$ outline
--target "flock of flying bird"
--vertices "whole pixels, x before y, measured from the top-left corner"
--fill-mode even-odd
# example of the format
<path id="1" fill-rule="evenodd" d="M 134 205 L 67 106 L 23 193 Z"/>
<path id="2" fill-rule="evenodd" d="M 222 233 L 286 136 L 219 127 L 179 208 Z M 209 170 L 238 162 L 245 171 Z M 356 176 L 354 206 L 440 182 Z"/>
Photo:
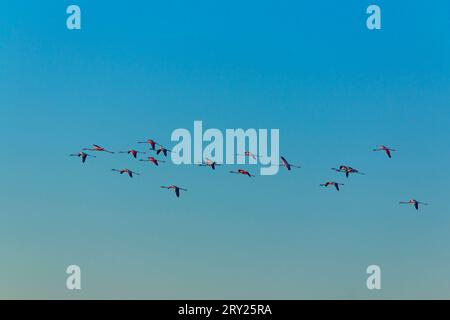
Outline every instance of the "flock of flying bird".
<path id="1" fill-rule="evenodd" d="M 114 154 L 115 152 L 106 149 L 98 145 L 94 144 L 92 148 L 84 148 L 79 153 L 73 154 L 69 156 L 81 158 L 82 163 L 85 163 L 88 157 L 97 157 L 87 153 L 84 151 L 102 152 Z M 147 141 L 141 142 L 136 142 L 139 144 L 148 144 L 151 151 L 155 152 L 158 155 L 162 154 L 167 158 L 168 153 L 173 151 L 166 148 L 152 139 L 148 139 Z M 350 174 L 357 174 L 364 175 L 364 173 L 352 167 L 344 165 L 341 165 L 337 168 L 332 168 L 334 171 L 345 174 L 346 178 L 348 178 Z M 196 164 L 199 166 L 210 167 L 213 171 L 221 164 L 206 158 L 204 162 Z M 413 206 L 417 210 L 419 209 L 419 205 L 427 205 L 429 204 L 413 199 L 406 201 L 400 201 L 399 204 L 408 204 Z M 180 195 L 180 191 L 186 191 L 188 190 L 175 185 L 170 185 L 168 186 L 160 186 L 162 188 L 174 191 L 178 198 Z M 126 168 L 122 169 L 112 169 L 112 171 L 128 175 L 131 179 L 135 175 L 140 175 L 138 173 Z M 343 184 L 335 181 L 327 181 L 319 186 L 328 187 L 334 187 L 338 192 Z M 301 168 L 301 166 L 291 164 L 281 155 L 281 165 L 289 171 L 293 168 Z M 145 154 L 147 153 L 133 149 L 125 151 L 119 151 L 118 153 L 130 155 L 137 160 L 138 154 Z M 390 158 L 392 158 L 392 152 L 397 151 L 382 145 L 372 151 L 382 151 Z M 155 166 L 159 166 L 159 163 L 165 163 L 166 161 L 158 159 L 152 156 L 149 156 L 145 159 L 139 159 L 139 161 L 152 162 Z M 239 169 L 236 171 L 228 171 L 231 173 L 253 177 L 255 176 L 248 171 L 243 169 Z M 256 155 L 249 151 L 247 151 L 242 154 L 235 154 L 238 156 L 251 158 L 255 160 L 261 156 Z"/>

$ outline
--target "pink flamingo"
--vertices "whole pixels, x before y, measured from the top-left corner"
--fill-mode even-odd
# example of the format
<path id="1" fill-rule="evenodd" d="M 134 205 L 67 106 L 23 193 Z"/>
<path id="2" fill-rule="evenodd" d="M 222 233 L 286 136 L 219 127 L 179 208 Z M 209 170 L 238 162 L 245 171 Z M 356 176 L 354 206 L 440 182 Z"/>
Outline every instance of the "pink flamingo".
<path id="1" fill-rule="evenodd" d="M 254 159 L 255 160 L 260 157 L 261 157 L 261 156 L 253 154 L 253 153 L 249 151 L 245 151 L 247 152 L 244 152 L 244 154 L 236 154 L 236 155 L 244 157 L 250 157 Z"/>
<path id="2" fill-rule="evenodd" d="M 200 166 L 211 167 L 213 171 L 214 169 L 215 171 L 215 167 L 220 165 L 222 164 L 220 164 L 215 161 L 209 160 L 211 159 L 206 158 L 206 161 L 203 163 L 197 165 Z"/>
<path id="3" fill-rule="evenodd" d="M 155 157 L 149 156 L 148 159 L 140 159 L 140 161 L 146 161 L 151 162 L 155 164 L 157 167 L 159 164 L 159 162 L 164 163 L 165 161 L 160 160 L 153 158 Z"/>
<path id="4" fill-rule="evenodd" d="M 156 141 L 155 141 L 151 139 L 146 140 L 148 141 L 142 142 L 137 142 L 140 144 L 149 144 L 152 150 L 155 150 L 156 145 L 160 146 L 159 145 Z"/>
<path id="5" fill-rule="evenodd" d="M 290 171 L 292 167 L 297 168 L 301 168 L 301 166 L 297 165 L 290 164 L 282 155 L 281 158 L 282 164 L 279 166 L 284 166 L 286 169 Z"/>
<path id="6" fill-rule="evenodd" d="M 84 148 L 81 150 L 93 151 L 102 152 L 106 152 L 112 154 L 114 154 L 114 152 L 107 150 L 102 147 L 98 146 L 100 145 L 93 144 L 93 148 Z"/>
<path id="7" fill-rule="evenodd" d="M 137 158 L 137 154 L 145 154 L 145 152 L 138 151 L 133 149 L 126 151 L 120 151 L 119 153 L 123 154 L 124 153 L 130 154 L 132 157 Z"/>
<path id="8" fill-rule="evenodd" d="M 180 195 L 180 190 L 185 191 L 189 191 L 186 189 L 184 189 L 174 185 L 169 185 L 171 186 L 161 186 L 161 188 L 169 189 L 173 189 L 174 190 L 177 197 L 181 196 Z"/>
<path id="9" fill-rule="evenodd" d="M 325 182 L 324 184 L 320 184 L 320 186 L 328 187 L 330 186 L 334 186 L 338 192 L 339 191 L 340 191 L 339 185 L 344 185 L 343 183 L 339 183 L 331 181 L 327 181 L 329 182 Z"/>
<path id="10" fill-rule="evenodd" d="M 397 150 L 389 148 L 383 145 L 382 145 L 377 148 L 378 149 L 373 149 L 373 151 L 384 151 L 389 158 L 393 157 L 391 155 L 391 151 L 395 152 Z"/>
<path id="11" fill-rule="evenodd" d="M 160 147 L 156 152 L 157 156 L 158 155 L 162 152 L 164 155 L 165 156 L 167 157 L 168 152 L 174 152 L 171 150 L 167 149 L 164 147 L 160 145 Z"/>
<path id="12" fill-rule="evenodd" d="M 82 161 L 82 163 L 86 163 L 85 162 L 88 156 L 89 157 L 95 157 L 97 156 L 90 155 L 86 153 L 82 152 L 77 153 L 79 154 L 70 154 L 69 156 L 75 157 L 73 156 L 80 157 L 81 157 Z"/>
<path id="13" fill-rule="evenodd" d="M 132 171 L 128 169 L 122 169 L 120 170 L 116 169 L 112 169 L 112 171 L 119 172 L 120 174 L 124 174 L 124 173 L 128 174 L 130 178 L 133 178 L 133 175 L 139 175 L 141 174 Z"/>
<path id="14" fill-rule="evenodd" d="M 419 204 L 424 205 L 428 205 L 428 203 L 421 202 L 414 199 L 410 199 L 410 200 L 406 202 L 404 201 L 399 202 L 399 204 L 409 204 L 413 205 L 416 210 L 420 209 L 419 208 Z"/>
<path id="15" fill-rule="evenodd" d="M 340 164 L 339 169 L 333 168 L 331 169 L 338 172 L 341 172 L 345 173 L 346 177 L 348 178 L 350 173 L 354 173 L 362 175 L 364 175 L 365 174 L 361 172 L 356 169 L 353 168 L 349 166 L 341 165 Z"/>
<path id="16" fill-rule="evenodd" d="M 247 175 L 249 177 L 254 177 L 254 175 L 250 174 L 251 173 L 247 171 L 242 169 L 238 169 L 238 171 L 229 171 L 230 173 L 237 174 Z"/>

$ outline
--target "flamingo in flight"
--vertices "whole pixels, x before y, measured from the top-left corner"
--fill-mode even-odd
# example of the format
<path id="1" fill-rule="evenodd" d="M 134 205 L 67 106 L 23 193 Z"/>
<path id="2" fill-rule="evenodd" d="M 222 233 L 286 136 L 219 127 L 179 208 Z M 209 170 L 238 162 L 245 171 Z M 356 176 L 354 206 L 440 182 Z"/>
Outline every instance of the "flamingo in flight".
<path id="1" fill-rule="evenodd" d="M 75 157 L 73 156 L 80 157 L 81 157 L 82 161 L 82 163 L 85 163 L 86 159 L 88 158 L 86 157 L 95 157 L 97 156 L 90 155 L 84 152 L 80 152 L 77 154 L 71 154 L 68 156 Z"/>
<path id="2" fill-rule="evenodd" d="M 340 164 L 339 169 L 335 168 L 333 168 L 331 169 L 338 172 L 342 172 L 345 173 L 346 177 L 348 178 L 350 173 L 354 173 L 363 175 L 365 174 L 361 172 L 356 169 L 353 168 L 349 166 L 341 165 Z"/>
<path id="3" fill-rule="evenodd" d="M 238 171 L 229 171 L 230 173 L 237 174 L 247 175 L 249 177 L 254 177 L 254 175 L 250 174 L 251 173 L 247 171 L 242 169 L 238 169 Z"/>
<path id="4" fill-rule="evenodd" d="M 409 199 L 411 200 L 404 202 L 406 201 L 402 201 L 398 203 L 401 204 L 409 204 L 413 205 L 416 210 L 420 209 L 419 208 L 419 204 L 422 205 L 428 205 L 428 203 L 421 202 L 414 199 Z"/>
<path id="5" fill-rule="evenodd" d="M 125 174 L 123 173 L 129 174 L 127 175 L 131 178 L 133 178 L 133 175 L 139 175 L 139 173 L 134 172 L 128 169 L 122 169 L 120 170 L 116 169 L 112 169 L 112 171 L 119 172 L 121 174 Z"/>
<path id="6" fill-rule="evenodd" d="M 220 164 L 215 161 L 209 160 L 211 159 L 206 158 L 206 161 L 203 163 L 197 165 L 200 166 L 211 167 L 212 170 L 215 170 L 215 167 L 220 165 L 222 164 Z"/>
<path id="7" fill-rule="evenodd" d="M 149 144 L 152 150 L 156 150 L 156 146 L 159 145 L 157 146 L 161 145 L 159 144 L 155 141 L 151 139 L 147 139 L 147 141 L 141 142 L 136 142 L 139 144 Z"/>
<path id="8" fill-rule="evenodd" d="M 279 166 L 282 166 L 286 168 L 286 169 L 290 171 L 292 167 L 297 168 L 301 168 L 301 166 L 297 165 L 290 164 L 282 155 L 281 158 L 282 164 Z"/>
<path id="9" fill-rule="evenodd" d="M 328 187 L 330 186 L 334 186 L 338 192 L 339 190 L 340 192 L 339 185 L 344 185 L 343 183 L 339 183 L 331 181 L 327 181 L 329 182 L 325 182 L 324 184 L 320 184 L 320 186 Z"/>
<path id="10" fill-rule="evenodd" d="M 123 154 L 124 153 L 130 154 L 133 158 L 137 158 L 137 154 L 145 154 L 145 152 L 138 151 L 133 149 L 131 149 L 127 151 L 120 151 L 119 153 Z"/>
<path id="11" fill-rule="evenodd" d="M 159 162 L 163 163 L 166 161 L 155 159 L 154 157 L 150 156 L 149 155 L 148 159 L 141 159 L 138 161 L 146 161 L 151 162 L 155 164 L 157 167 L 159 164 Z"/>
<path id="12" fill-rule="evenodd" d="M 93 151 L 102 152 L 106 152 L 112 154 L 114 154 L 114 152 L 107 150 L 102 147 L 98 146 L 100 145 L 93 144 L 93 148 L 84 148 L 81 150 Z"/>
<path id="13" fill-rule="evenodd" d="M 160 148 L 156 151 L 157 156 L 158 155 L 162 152 L 164 155 L 165 156 L 167 157 L 168 152 L 174 152 L 171 150 L 167 149 L 164 147 L 160 145 L 159 144 Z"/>
<path id="14" fill-rule="evenodd" d="M 173 185 L 169 185 L 171 186 L 161 186 L 161 188 L 170 189 L 168 190 L 172 189 L 174 190 L 177 197 L 181 196 L 180 195 L 180 190 L 185 191 L 187 191 L 187 189 L 181 188 L 177 186 Z"/>
<path id="15" fill-rule="evenodd" d="M 373 149 L 373 151 L 384 151 L 389 158 L 392 158 L 391 151 L 395 152 L 397 150 L 389 148 L 383 145 L 382 145 L 377 148 L 378 149 Z"/>
<path id="16" fill-rule="evenodd" d="M 236 155 L 244 157 L 250 157 L 254 159 L 255 160 L 260 157 L 261 157 L 261 156 L 253 154 L 253 153 L 249 151 L 245 151 L 247 152 L 244 152 L 244 154 L 236 154 Z"/>

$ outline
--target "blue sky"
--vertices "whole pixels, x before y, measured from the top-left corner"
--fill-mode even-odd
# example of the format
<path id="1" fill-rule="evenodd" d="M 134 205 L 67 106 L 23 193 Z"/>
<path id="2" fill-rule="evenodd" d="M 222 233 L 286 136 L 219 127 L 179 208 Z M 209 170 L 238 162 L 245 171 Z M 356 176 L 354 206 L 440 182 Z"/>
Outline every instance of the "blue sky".
<path id="1" fill-rule="evenodd" d="M 313 298 L 450 298 L 450 244 L 449 175 L 450 26 L 448 1 L 372 1 L 219 1 L 131 1 L 121 5 L 104 1 L 0 1 L 0 6 L 0 140 L 2 144 L 0 196 L 0 298 L 89 298 L 251 298 L 290 299 Z M 169 145 L 172 131 L 178 128 L 192 129 L 194 120 L 202 120 L 204 128 L 280 128 L 281 153 L 293 162 L 301 162 L 303 169 L 251 180 L 226 173 L 230 168 L 220 168 L 215 172 L 199 167 L 166 165 L 156 168 L 121 155 L 100 154 L 83 165 L 67 155 L 95 143 L 114 150 L 126 149 L 148 137 Z M 65 267 L 73 263 L 82 267 L 82 290 L 76 293 L 65 289 Z M 382 30 L 370 32 L 365 25 L 367 5 L 377 3 L 382 9 Z M 382 291 L 368 291 L 365 286 L 367 265 L 378 264 L 382 270 Z M 78 3 L 82 12 L 82 31 L 69 31 L 66 27 L 66 6 Z M 343 177 L 329 168 L 345 163 L 366 172 L 366 176 Z M 133 180 L 109 172 L 112 167 L 129 167 L 143 174 Z M 396 204 L 412 197 L 431 203 L 418 213 L 410 207 Z M 391 160 L 370 150 L 381 143 L 398 149 Z M 190 189 L 179 199 L 159 185 L 173 183 Z M 327 179 L 346 183 L 339 193 L 318 186 Z"/>

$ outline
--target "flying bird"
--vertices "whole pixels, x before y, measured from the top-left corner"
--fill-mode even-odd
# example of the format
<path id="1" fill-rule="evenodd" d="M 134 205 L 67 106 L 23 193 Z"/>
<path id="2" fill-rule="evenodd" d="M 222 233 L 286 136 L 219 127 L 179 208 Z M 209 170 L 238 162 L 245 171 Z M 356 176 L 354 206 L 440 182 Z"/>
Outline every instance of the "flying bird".
<path id="1" fill-rule="evenodd" d="M 211 167 L 212 170 L 215 170 L 215 167 L 220 165 L 222 164 L 220 164 L 215 161 L 209 160 L 211 159 L 206 158 L 205 162 L 198 164 L 198 166 Z"/>
<path id="2" fill-rule="evenodd" d="M 242 169 L 238 169 L 238 171 L 229 171 L 230 173 L 237 174 L 247 175 L 249 177 L 254 177 L 254 175 L 250 174 L 251 173 L 247 171 Z"/>
<path id="3" fill-rule="evenodd" d="M 356 169 L 355 169 L 349 166 L 341 165 L 340 165 L 338 169 L 337 168 L 333 168 L 331 169 L 338 172 L 342 172 L 345 173 L 346 177 L 348 178 L 351 173 L 359 174 L 363 175 L 365 174 L 361 172 Z"/>
<path id="4" fill-rule="evenodd" d="M 137 154 L 145 154 L 145 152 L 138 151 L 133 149 L 126 151 L 120 151 L 119 153 L 123 154 L 124 153 L 130 154 L 132 157 L 137 158 Z"/>
<path id="5" fill-rule="evenodd" d="M 283 162 L 279 165 L 285 167 L 286 169 L 290 171 L 292 167 L 293 168 L 301 168 L 301 166 L 297 165 L 290 164 L 282 155 L 281 158 L 281 162 Z"/>
<path id="6" fill-rule="evenodd" d="M 147 139 L 149 140 L 142 142 L 138 142 L 136 143 L 143 144 L 149 144 L 152 150 L 156 150 L 155 149 L 158 144 L 159 147 L 159 144 L 155 141 L 151 139 Z"/>
<path id="7" fill-rule="evenodd" d="M 187 191 L 187 189 L 184 189 L 174 185 L 169 185 L 171 186 L 161 186 L 161 188 L 169 189 L 173 189 L 174 190 L 177 197 L 181 196 L 180 195 L 180 190 L 185 191 Z"/>
<path id="8" fill-rule="evenodd" d="M 255 160 L 260 157 L 261 157 L 261 156 L 253 154 L 253 153 L 249 151 L 245 151 L 247 152 L 244 152 L 244 154 L 236 154 L 236 155 L 244 157 L 250 157 L 254 159 Z"/>
<path id="9" fill-rule="evenodd" d="M 334 186 L 338 192 L 339 191 L 340 191 L 339 185 L 344 185 L 343 183 L 339 183 L 331 181 L 327 181 L 329 182 L 325 182 L 324 184 L 320 184 L 320 186 L 328 187 L 330 186 Z"/>
<path id="10" fill-rule="evenodd" d="M 399 202 L 399 204 L 409 204 L 413 205 L 416 210 L 420 209 L 419 208 L 419 204 L 422 205 L 428 205 L 428 203 L 421 202 L 414 199 L 410 199 L 410 200 L 406 202 L 404 201 Z"/>
<path id="11" fill-rule="evenodd" d="M 148 159 L 140 159 L 140 161 L 144 161 L 151 162 L 155 164 L 157 167 L 159 164 L 159 162 L 163 163 L 166 161 L 155 159 L 154 157 L 150 156 L 149 155 Z"/>
<path id="12" fill-rule="evenodd" d="M 95 157 L 97 156 L 90 155 L 84 152 L 80 152 L 77 154 L 71 154 L 68 156 L 75 157 L 73 156 L 80 157 L 81 157 L 82 161 L 82 163 L 85 163 L 86 159 L 88 158 L 86 157 Z"/>
<path id="13" fill-rule="evenodd" d="M 130 178 L 133 178 L 133 175 L 139 175 L 139 173 L 134 172 L 128 169 L 122 169 L 120 170 L 116 169 L 112 169 L 112 171 L 119 172 L 120 174 L 124 174 L 124 173 L 128 174 Z"/>
<path id="14" fill-rule="evenodd" d="M 167 149 L 164 147 L 160 145 L 160 147 L 156 152 L 157 156 L 158 155 L 162 152 L 164 155 L 165 156 L 167 157 L 168 152 L 174 152 L 171 150 Z"/>
<path id="15" fill-rule="evenodd" d="M 114 152 L 107 150 L 102 147 L 98 146 L 100 145 L 93 144 L 93 148 L 83 148 L 82 150 L 92 151 L 105 152 L 112 154 L 114 154 Z"/>
<path id="16" fill-rule="evenodd" d="M 373 149 L 373 151 L 384 151 L 389 158 L 392 158 L 391 152 L 395 152 L 397 150 L 389 148 L 383 145 L 382 145 L 377 148 L 378 149 Z"/>

